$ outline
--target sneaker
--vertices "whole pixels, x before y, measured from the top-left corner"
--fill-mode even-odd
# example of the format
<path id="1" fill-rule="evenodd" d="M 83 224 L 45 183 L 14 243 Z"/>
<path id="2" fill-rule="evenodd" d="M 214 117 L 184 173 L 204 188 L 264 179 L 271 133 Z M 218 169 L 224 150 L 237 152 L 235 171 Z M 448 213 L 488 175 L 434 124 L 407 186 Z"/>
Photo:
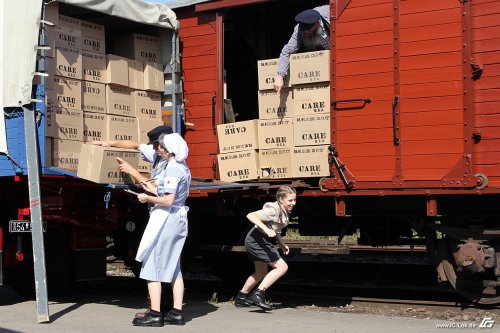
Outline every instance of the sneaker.
<path id="1" fill-rule="evenodd" d="M 248 295 L 248 293 L 244 293 L 240 291 L 236 296 L 234 300 L 234 303 L 236 307 L 247 307 L 252 305 L 252 303 L 247 299 Z"/>
<path id="2" fill-rule="evenodd" d="M 250 303 L 259 307 L 263 310 L 271 310 L 272 306 L 268 304 L 265 298 L 265 293 L 264 291 L 259 289 L 255 289 L 253 292 L 247 299 Z"/>

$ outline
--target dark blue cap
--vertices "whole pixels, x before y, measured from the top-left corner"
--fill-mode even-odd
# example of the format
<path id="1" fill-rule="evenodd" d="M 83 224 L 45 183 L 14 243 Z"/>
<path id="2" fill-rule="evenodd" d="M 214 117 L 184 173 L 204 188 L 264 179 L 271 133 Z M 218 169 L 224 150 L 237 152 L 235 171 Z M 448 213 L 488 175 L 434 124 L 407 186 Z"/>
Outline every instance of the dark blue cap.
<path id="1" fill-rule="evenodd" d="M 147 137 L 148 135 L 149 140 L 148 144 L 152 144 L 156 141 L 158 141 L 160 135 L 164 133 L 166 134 L 170 134 L 173 133 L 172 127 L 167 125 L 161 125 L 147 132 Z"/>
<path id="2" fill-rule="evenodd" d="M 313 9 L 308 9 L 296 15 L 295 20 L 299 25 L 301 27 L 305 27 L 309 26 L 310 27 L 321 19 L 321 16 L 319 12 Z"/>

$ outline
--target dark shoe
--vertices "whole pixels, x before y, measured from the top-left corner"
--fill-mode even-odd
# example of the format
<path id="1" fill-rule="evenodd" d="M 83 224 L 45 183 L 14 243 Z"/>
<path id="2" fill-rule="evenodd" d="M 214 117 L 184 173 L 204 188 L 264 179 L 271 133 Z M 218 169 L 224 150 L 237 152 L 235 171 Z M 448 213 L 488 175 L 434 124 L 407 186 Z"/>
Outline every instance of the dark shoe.
<path id="1" fill-rule="evenodd" d="M 250 303 L 259 307 L 264 310 L 271 310 L 272 306 L 268 304 L 266 300 L 265 299 L 265 293 L 264 291 L 259 289 L 255 289 L 251 295 L 247 297 L 247 299 Z"/>
<path id="2" fill-rule="evenodd" d="M 240 291 L 236 296 L 234 300 L 234 303 L 236 307 L 247 307 L 252 305 L 253 304 L 249 301 L 248 300 L 248 294 Z"/>
<path id="3" fill-rule="evenodd" d="M 164 325 L 163 315 L 159 312 L 151 310 L 145 314 L 142 318 L 134 318 L 133 322 L 132 322 L 134 326 L 146 326 L 159 327 L 163 327 Z"/>
<path id="4" fill-rule="evenodd" d="M 165 324 L 174 325 L 185 325 L 184 317 L 183 314 L 179 314 L 175 313 L 171 310 L 164 315 L 164 322 Z"/>

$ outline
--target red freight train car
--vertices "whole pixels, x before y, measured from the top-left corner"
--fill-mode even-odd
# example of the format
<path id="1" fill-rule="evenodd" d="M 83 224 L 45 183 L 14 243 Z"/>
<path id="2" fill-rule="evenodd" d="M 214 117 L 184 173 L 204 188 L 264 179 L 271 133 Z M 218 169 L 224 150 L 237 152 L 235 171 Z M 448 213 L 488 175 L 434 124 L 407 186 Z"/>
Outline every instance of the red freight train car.
<path id="1" fill-rule="evenodd" d="M 203 244 L 240 244 L 246 227 L 244 215 L 272 194 L 272 188 L 282 183 L 293 184 L 300 194 L 296 211 L 301 234 L 342 236 L 360 230 L 358 242 L 378 246 L 397 244 L 416 233 L 423 238 L 441 279 L 449 282 L 464 295 L 480 303 L 500 303 L 500 228 L 498 203 L 500 190 L 500 133 L 496 128 L 500 123 L 500 0 L 338 0 L 330 2 L 331 20 L 330 90 L 331 94 L 331 176 L 320 179 L 298 179 L 260 184 L 245 183 L 243 188 L 224 187 L 192 193 L 191 239 L 203 234 Z M 320 1 L 213 0 L 175 9 L 180 20 L 186 120 L 194 125 L 186 128 L 186 137 L 190 147 L 189 164 L 195 177 L 217 180 L 217 140 L 215 126 L 225 122 L 223 106 L 225 97 L 231 99 L 239 121 L 257 118 L 257 60 L 277 57 L 292 32 L 295 13 L 325 3 Z"/>

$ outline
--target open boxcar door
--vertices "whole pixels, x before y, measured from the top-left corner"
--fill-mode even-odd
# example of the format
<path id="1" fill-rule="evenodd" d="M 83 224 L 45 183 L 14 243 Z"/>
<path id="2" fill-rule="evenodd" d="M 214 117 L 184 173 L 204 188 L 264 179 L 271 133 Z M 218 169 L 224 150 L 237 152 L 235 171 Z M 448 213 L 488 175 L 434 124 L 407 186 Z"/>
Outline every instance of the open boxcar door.
<path id="1" fill-rule="evenodd" d="M 337 1 L 334 9 L 335 23 L 332 27 L 332 96 L 332 136 L 339 158 L 346 168 L 346 174 L 358 189 L 366 188 L 409 187 L 471 187 L 477 185 L 477 178 L 471 175 L 472 131 L 472 117 L 470 87 L 471 82 L 470 37 L 463 31 L 470 22 L 471 15 L 468 5 L 457 0 L 387 0 L 383 1 L 353 0 Z"/>

